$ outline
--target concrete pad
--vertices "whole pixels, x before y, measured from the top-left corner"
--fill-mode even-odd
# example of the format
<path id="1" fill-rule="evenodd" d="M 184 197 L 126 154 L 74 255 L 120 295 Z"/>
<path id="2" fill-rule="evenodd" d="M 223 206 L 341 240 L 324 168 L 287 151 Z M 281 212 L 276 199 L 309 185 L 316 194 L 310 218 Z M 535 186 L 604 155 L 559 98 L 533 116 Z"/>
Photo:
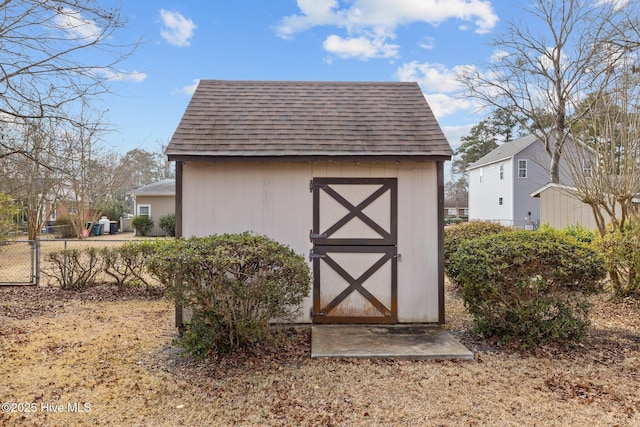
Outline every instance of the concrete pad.
<path id="1" fill-rule="evenodd" d="M 473 360 L 474 354 L 439 326 L 430 325 L 312 325 L 311 357 L 318 357 L 386 358 L 417 360 L 432 359 L 436 360 L 449 359 Z"/>

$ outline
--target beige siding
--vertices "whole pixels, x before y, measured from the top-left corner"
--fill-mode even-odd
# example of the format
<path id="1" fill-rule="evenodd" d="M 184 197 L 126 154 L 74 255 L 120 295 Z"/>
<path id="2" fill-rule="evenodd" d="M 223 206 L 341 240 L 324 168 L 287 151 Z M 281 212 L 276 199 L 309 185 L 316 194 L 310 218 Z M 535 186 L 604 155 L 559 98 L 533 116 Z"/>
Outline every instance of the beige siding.
<path id="1" fill-rule="evenodd" d="M 183 233 L 184 237 L 250 231 L 262 234 L 289 245 L 297 252 L 307 257 L 312 245 L 309 239 L 309 232 L 312 228 L 312 197 L 309 187 L 310 179 L 320 177 L 398 177 L 398 252 L 403 255 L 398 263 L 398 314 L 400 322 L 438 322 L 438 268 L 437 237 L 438 233 L 437 170 L 435 162 L 285 162 L 268 163 L 258 162 L 185 162 L 183 172 Z M 310 322 L 311 297 L 305 301 L 299 321 Z"/>
<path id="2" fill-rule="evenodd" d="M 154 226 L 150 234 L 153 236 L 163 236 L 168 234 L 159 227 L 159 221 L 161 217 L 170 214 L 175 213 L 175 196 L 144 196 L 138 195 L 136 198 L 136 215 L 137 213 L 137 206 L 144 205 L 149 205 L 151 208 L 151 217 L 154 222 Z"/>
<path id="3" fill-rule="evenodd" d="M 541 192 L 540 197 L 541 223 L 546 223 L 555 228 L 561 229 L 570 225 L 579 224 L 584 227 L 591 230 L 596 230 L 597 226 L 594 219 L 592 210 L 590 206 L 579 201 L 566 191 L 560 188 L 554 187 L 550 187 Z"/>

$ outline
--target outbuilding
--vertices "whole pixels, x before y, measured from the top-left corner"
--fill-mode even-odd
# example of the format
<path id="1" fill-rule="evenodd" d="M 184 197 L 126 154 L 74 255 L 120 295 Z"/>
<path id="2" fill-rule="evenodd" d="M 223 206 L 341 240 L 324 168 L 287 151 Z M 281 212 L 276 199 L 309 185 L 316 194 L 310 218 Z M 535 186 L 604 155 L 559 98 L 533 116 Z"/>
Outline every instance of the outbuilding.
<path id="1" fill-rule="evenodd" d="M 176 234 L 185 237 L 249 231 L 265 235 L 292 248 L 309 259 L 313 272 L 313 294 L 305 303 L 298 322 L 332 323 L 444 323 L 444 269 L 443 264 L 444 162 L 451 159 L 452 151 L 417 83 L 386 82 L 221 81 L 201 80 L 167 148 L 168 159 L 176 162 Z"/>

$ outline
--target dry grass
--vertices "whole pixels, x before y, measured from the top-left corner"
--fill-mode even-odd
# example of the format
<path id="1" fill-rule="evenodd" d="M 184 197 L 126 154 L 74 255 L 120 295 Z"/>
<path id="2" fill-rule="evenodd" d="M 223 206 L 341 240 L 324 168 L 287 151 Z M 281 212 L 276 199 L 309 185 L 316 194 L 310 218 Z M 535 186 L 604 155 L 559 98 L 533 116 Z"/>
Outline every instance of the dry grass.
<path id="1" fill-rule="evenodd" d="M 596 297 L 592 333 L 580 348 L 565 350 L 545 348 L 532 355 L 501 350 L 467 332 L 471 323 L 458 298 L 449 292 L 447 327 L 477 353 L 474 361 L 418 362 L 381 360 L 309 359 L 309 328 L 298 329 L 282 352 L 264 348 L 245 354 L 205 361 L 182 358 L 171 343 L 175 336 L 172 307 L 164 301 L 129 293 L 114 296 L 110 290 L 102 287 L 82 294 L 63 293 L 54 289 L 0 289 L 0 401 L 36 403 L 36 413 L 0 413 L 1 425 L 147 425 L 151 426 L 242 425 L 542 425 L 547 426 L 640 425 L 640 306 L 632 301 L 613 303 L 602 296 Z M 69 413 L 67 403 L 89 403 L 91 412 Z M 64 406 L 64 412 L 47 412 L 47 403 Z"/>

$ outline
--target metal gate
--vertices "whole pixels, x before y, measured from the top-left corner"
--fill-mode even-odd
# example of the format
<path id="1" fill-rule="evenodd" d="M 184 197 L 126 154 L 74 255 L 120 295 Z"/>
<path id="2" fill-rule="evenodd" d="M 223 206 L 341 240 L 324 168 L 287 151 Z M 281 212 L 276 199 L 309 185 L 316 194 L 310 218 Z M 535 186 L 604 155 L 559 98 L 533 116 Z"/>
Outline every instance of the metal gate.
<path id="1" fill-rule="evenodd" d="M 20 284 L 38 284 L 39 280 L 39 256 L 40 242 L 38 238 L 34 241 L 26 240 L 7 240 L 0 243 L 0 284 L 7 284 L 11 285 Z"/>
<path id="2" fill-rule="evenodd" d="M 314 285 L 312 318 L 314 323 L 397 323 L 397 178 L 314 178 L 309 185 L 313 195 L 313 229 L 309 232 L 313 247 L 310 256 L 313 262 Z"/>

